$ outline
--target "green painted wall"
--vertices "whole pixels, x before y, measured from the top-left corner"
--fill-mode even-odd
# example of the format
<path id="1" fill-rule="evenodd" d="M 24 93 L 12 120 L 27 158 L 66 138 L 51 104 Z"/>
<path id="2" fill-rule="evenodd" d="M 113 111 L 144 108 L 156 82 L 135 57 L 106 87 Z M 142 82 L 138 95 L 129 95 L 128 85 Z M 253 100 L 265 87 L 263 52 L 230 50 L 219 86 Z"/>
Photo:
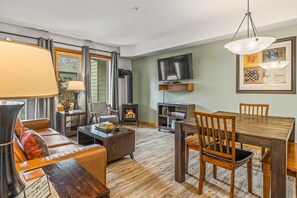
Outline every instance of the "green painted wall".
<path id="1" fill-rule="evenodd" d="M 157 118 L 157 103 L 162 101 L 162 91 L 158 91 L 158 82 L 157 59 L 188 53 L 193 53 L 194 73 L 194 79 L 186 81 L 195 83 L 195 91 L 178 93 L 176 92 L 165 92 L 165 102 L 192 103 L 196 104 L 196 110 L 213 111 L 223 110 L 239 112 L 239 103 L 266 103 L 270 104 L 269 115 L 275 115 L 288 116 L 297 118 L 297 94 L 236 94 L 236 70 L 235 55 L 224 49 L 224 46 L 229 40 L 215 42 L 196 46 L 141 58 L 135 59 L 132 62 L 134 93 L 134 102 L 139 104 L 140 108 L 140 120 L 151 122 L 156 122 Z M 259 33 L 262 35 L 269 35 L 278 38 L 283 38 L 297 35 L 297 25 L 287 27 Z"/>

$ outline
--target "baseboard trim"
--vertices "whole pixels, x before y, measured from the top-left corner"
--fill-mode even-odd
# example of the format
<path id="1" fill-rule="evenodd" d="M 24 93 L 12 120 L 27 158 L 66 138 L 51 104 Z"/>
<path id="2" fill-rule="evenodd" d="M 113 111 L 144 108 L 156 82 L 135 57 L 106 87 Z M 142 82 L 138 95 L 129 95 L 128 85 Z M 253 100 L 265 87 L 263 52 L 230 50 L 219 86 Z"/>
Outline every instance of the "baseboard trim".
<path id="1" fill-rule="evenodd" d="M 149 126 L 153 127 L 157 127 L 157 124 L 152 122 L 143 121 L 139 121 L 140 123 L 140 124 Z"/>

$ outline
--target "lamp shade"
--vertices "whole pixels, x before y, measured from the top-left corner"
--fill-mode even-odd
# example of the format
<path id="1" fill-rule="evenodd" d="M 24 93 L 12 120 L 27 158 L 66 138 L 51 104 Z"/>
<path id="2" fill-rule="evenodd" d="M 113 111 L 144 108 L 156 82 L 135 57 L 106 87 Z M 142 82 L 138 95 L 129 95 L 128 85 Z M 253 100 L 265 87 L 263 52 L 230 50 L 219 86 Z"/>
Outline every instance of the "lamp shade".
<path id="1" fill-rule="evenodd" d="M 67 89 L 69 90 L 80 91 L 85 90 L 84 82 L 82 81 L 69 81 L 68 84 Z"/>
<path id="2" fill-rule="evenodd" d="M 247 38 L 233 41 L 226 44 L 224 47 L 233 53 L 241 55 L 253 54 L 261 51 L 265 49 L 271 45 L 276 39 L 277 38 L 271 37 L 250 37 L 252 38 Z"/>
<path id="3" fill-rule="evenodd" d="M 50 52 L 46 49 L 31 45 L 19 43 L 8 41 L 0 40 L 0 99 L 32 98 L 43 98 L 53 96 L 58 94 L 57 84 L 54 69 Z"/>

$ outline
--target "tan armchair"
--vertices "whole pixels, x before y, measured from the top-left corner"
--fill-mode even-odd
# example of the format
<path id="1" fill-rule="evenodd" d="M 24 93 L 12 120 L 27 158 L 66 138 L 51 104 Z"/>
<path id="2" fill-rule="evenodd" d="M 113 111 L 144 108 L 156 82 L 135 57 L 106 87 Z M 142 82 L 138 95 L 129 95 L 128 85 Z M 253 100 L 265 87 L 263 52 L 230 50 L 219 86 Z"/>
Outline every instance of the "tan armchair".
<path id="1" fill-rule="evenodd" d="M 105 102 L 100 102 L 98 103 L 93 101 L 92 106 L 93 111 L 90 112 L 91 116 L 90 121 L 89 119 L 89 124 L 96 123 L 107 122 L 107 121 L 114 124 L 119 124 L 119 116 L 118 118 L 119 111 L 110 109 L 110 105 Z"/>

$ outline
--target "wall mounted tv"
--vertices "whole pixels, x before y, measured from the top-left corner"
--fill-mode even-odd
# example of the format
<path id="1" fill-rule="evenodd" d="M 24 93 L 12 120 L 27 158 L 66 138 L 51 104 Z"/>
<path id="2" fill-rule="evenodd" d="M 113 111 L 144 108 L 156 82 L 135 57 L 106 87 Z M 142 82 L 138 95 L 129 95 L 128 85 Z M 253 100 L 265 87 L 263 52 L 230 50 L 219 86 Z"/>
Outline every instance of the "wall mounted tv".
<path id="1" fill-rule="evenodd" d="M 159 59 L 158 62 L 158 73 L 159 81 L 174 81 L 186 79 L 193 79 L 193 67 L 192 54 L 184 54 L 186 55 L 181 55 L 167 58 Z"/>

